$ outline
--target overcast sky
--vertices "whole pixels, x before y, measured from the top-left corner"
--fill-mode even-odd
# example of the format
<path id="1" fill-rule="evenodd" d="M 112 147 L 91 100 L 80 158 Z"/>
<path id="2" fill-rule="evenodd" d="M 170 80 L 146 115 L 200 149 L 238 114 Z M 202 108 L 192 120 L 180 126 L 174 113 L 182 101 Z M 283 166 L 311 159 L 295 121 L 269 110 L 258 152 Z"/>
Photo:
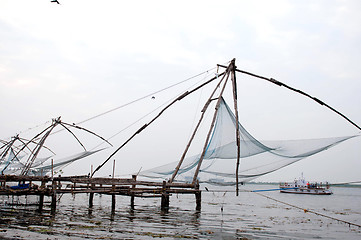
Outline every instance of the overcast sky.
<path id="1" fill-rule="evenodd" d="M 76 123 L 186 79 L 235 58 L 238 68 L 278 80 L 317 97 L 343 113 L 361 126 L 361 67 L 361 1 L 356 1 L 193 1 L 133 1 L 59 0 L 60 4 L 53 3 L 48 0 L 35 1 L 19 0 L 1 0 L 0 5 L 0 139 L 5 139 L 46 122 L 60 115 L 65 122 Z M 252 135 L 260 139 L 290 139 L 344 136 L 358 134 L 359 130 L 332 112 L 301 96 L 260 80 L 237 75 L 240 98 L 240 120 Z M 260 179 L 274 181 L 291 180 L 302 172 L 312 180 L 327 180 L 335 182 L 360 181 L 361 163 L 361 138 L 355 138 L 313 158 L 308 159 Z M 112 121 L 102 117 L 86 126 L 107 138 L 127 125 L 126 113 L 132 120 L 147 113 L 149 107 L 140 103 L 125 113 L 112 113 L 108 116 Z M 116 166 L 126 165 L 118 174 L 152 165 L 163 164 L 165 160 L 152 159 L 150 164 L 140 164 L 131 169 L 129 161 L 122 160 Z M 89 163 L 81 163 L 67 170 L 70 174 L 89 172 Z M 95 165 L 105 159 L 111 150 L 93 162 Z M 114 138 L 114 145 L 119 146 L 123 140 Z M 156 140 L 163 135 L 151 135 Z M 162 149 L 173 149 L 163 145 Z M 158 101 L 157 106 L 165 102 Z"/>

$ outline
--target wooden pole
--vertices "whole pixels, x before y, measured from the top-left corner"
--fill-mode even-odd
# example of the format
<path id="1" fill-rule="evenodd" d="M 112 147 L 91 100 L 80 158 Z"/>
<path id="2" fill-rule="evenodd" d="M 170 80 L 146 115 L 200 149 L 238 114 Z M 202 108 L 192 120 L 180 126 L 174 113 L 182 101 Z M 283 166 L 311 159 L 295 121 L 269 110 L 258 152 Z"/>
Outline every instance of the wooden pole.
<path id="1" fill-rule="evenodd" d="M 168 212 L 169 210 L 169 194 L 166 190 L 167 186 L 166 188 L 166 181 L 163 181 L 162 193 L 161 202 L 161 210 L 165 212 Z"/>
<path id="2" fill-rule="evenodd" d="M 112 197 L 112 204 L 111 209 L 113 213 L 115 210 L 116 201 L 116 197 L 114 193 L 113 192 Z M 114 179 L 115 169 L 115 160 L 114 158 L 113 165 L 112 179 Z M 112 191 L 114 192 L 115 190 L 115 185 L 112 185 Z"/>
<path id="3" fill-rule="evenodd" d="M 53 163 L 53 159 L 51 159 L 51 167 L 52 179 L 54 177 L 54 173 L 53 168 L 54 164 Z"/>
<path id="4" fill-rule="evenodd" d="M 195 186 L 196 191 L 195 195 L 196 199 L 196 211 L 201 211 L 201 191 L 199 189 L 199 182 L 197 179 L 196 188 Z"/>
<path id="5" fill-rule="evenodd" d="M 218 78 L 218 76 L 224 75 L 226 73 L 224 72 L 213 78 L 204 83 L 190 91 L 187 91 L 183 94 L 174 100 L 165 107 L 159 112 L 157 116 L 156 116 L 151 120 L 147 123 L 141 127 L 129 138 L 111 154 L 105 161 L 94 170 L 93 174 L 96 172 L 106 164 L 113 156 L 129 142 L 138 134 L 141 132 L 151 124 L 157 119 L 171 106 L 178 101 L 182 100 L 185 97 L 195 92 L 208 84 Z"/>
<path id="6" fill-rule="evenodd" d="M 239 194 L 239 176 L 240 154 L 240 142 L 239 123 L 239 119 L 237 102 L 237 88 L 235 70 L 236 68 L 235 63 L 235 59 L 233 59 L 231 63 L 231 77 L 233 89 L 233 96 L 235 113 L 236 127 L 236 134 L 237 154 L 236 173 L 236 196 L 240 195 Z"/>
<path id="7" fill-rule="evenodd" d="M 231 66 L 230 64 L 227 68 L 227 76 L 225 81 L 218 98 L 215 108 L 215 110 L 210 128 L 204 145 L 203 150 L 198 163 L 197 168 L 194 175 L 193 179 L 192 184 L 195 184 L 196 183 L 200 168 L 205 155 L 210 137 L 215 123 L 218 110 L 220 103 L 221 102 L 223 93 L 227 84 L 228 78 L 229 80 L 230 66 Z"/>
<path id="8" fill-rule="evenodd" d="M 52 194 L 51 209 L 51 213 L 54 214 L 55 214 L 56 208 L 56 180 L 55 182 L 54 178 L 52 178 Z"/>
<path id="9" fill-rule="evenodd" d="M 284 87 L 288 89 L 298 93 L 307 97 L 313 100 L 319 104 L 328 108 L 332 111 L 344 118 L 346 120 L 360 130 L 361 130 L 361 127 L 356 124 L 343 114 L 327 104 L 319 99 L 308 94 L 298 89 L 296 89 L 281 82 L 277 80 L 272 78 L 268 78 L 258 75 L 248 72 L 242 70 L 236 69 L 235 71 L 248 75 L 265 80 L 277 85 L 277 86 Z M 219 64 L 218 64 L 218 66 L 223 67 L 227 67 Z"/>
<path id="10" fill-rule="evenodd" d="M 132 180 L 133 178 L 134 184 L 132 185 L 131 198 L 131 208 L 133 211 L 135 206 L 134 202 L 135 198 L 134 191 L 136 187 L 136 183 L 135 185 L 136 181 L 137 175 L 132 175 Z"/>
<path id="11" fill-rule="evenodd" d="M 53 122 L 50 129 L 46 132 L 39 142 L 39 143 L 37 146 L 35 151 L 32 156 L 30 154 L 29 158 L 25 164 L 25 165 L 21 172 L 21 175 L 27 175 L 30 168 L 38 155 L 46 140 L 52 131 L 60 122 L 60 117 L 56 118 L 58 119 L 53 119 Z"/>
<path id="12" fill-rule="evenodd" d="M 93 206 L 93 202 L 94 194 L 92 191 L 89 196 L 89 208 L 92 208 Z"/>
<path id="13" fill-rule="evenodd" d="M 170 180 L 169 179 L 169 183 L 172 183 L 177 175 L 182 164 L 187 153 L 199 127 L 200 127 L 201 121 L 202 123 L 206 111 L 216 91 L 224 79 L 226 75 L 224 74 L 221 79 L 217 85 L 214 89 L 209 98 L 205 104 L 202 110 L 202 113 L 197 125 L 194 130 L 192 135 L 180 160 Z"/>
<path id="14" fill-rule="evenodd" d="M 115 158 L 113 162 L 113 168 L 112 177 L 114 180 L 115 168 Z"/>
<path id="15" fill-rule="evenodd" d="M 42 212 L 44 200 L 44 196 L 43 191 L 45 191 L 45 185 L 46 183 L 44 179 L 41 182 L 40 191 L 42 192 L 39 196 L 39 207 L 38 211 L 41 212 Z"/>
<path id="16" fill-rule="evenodd" d="M 89 208 L 91 209 L 93 207 L 93 203 L 94 193 L 92 192 L 90 192 L 89 197 Z M 91 165 L 91 173 L 93 170 L 93 165 Z M 89 183 L 87 183 L 87 188 L 89 187 Z M 91 184 L 90 188 L 91 186 L 91 190 L 93 185 L 94 184 Z M 92 178 L 92 175 L 89 177 Z"/>

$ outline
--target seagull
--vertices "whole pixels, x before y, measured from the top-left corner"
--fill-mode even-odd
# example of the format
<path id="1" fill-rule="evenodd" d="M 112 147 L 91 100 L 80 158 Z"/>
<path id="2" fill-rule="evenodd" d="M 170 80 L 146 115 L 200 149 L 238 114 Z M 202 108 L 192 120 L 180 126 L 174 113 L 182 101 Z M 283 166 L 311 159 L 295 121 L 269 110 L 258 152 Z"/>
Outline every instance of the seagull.
<path id="1" fill-rule="evenodd" d="M 59 0 L 51 0 L 51 2 L 56 2 L 54 3 L 61 4 L 57 1 Z"/>

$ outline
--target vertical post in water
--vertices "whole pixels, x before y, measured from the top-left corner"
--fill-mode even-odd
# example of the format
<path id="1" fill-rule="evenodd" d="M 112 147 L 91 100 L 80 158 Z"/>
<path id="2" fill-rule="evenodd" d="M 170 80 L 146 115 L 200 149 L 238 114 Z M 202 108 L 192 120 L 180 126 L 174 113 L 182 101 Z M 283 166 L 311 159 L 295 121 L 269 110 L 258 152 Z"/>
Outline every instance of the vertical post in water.
<path id="1" fill-rule="evenodd" d="M 235 63 L 235 59 L 233 59 L 231 65 L 231 77 L 233 89 L 233 96 L 235 113 L 236 127 L 236 134 L 237 154 L 236 173 L 236 196 L 240 195 L 239 194 L 239 176 L 238 176 L 240 161 L 240 142 L 239 123 L 238 109 L 237 102 L 237 88 L 235 71 L 236 69 Z"/>
<path id="2" fill-rule="evenodd" d="M 199 182 L 198 180 L 195 187 L 196 193 L 195 191 L 196 203 L 196 211 L 201 211 L 201 191 L 199 189 Z"/>
<path id="3" fill-rule="evenodd" d="M 91 187 L 91 191 L 89 195 L 89 208 L 92 208 L 93 206 L 93 202 L 94 194 L 92 190 L 92 189 Z M 91 165 L 91 173 L 92 173 L 93 173 L 93 165 Z M 92 174 L 91 175 L 90 176 L 91 179 L 90 180 L 92 179 Z M 87 189 L 89 186 L 89 184 L 87 184 Z"/>
<path id="4" fill-rule="evenodd" d="M 112 203 L 111 210 L 113 214 L 115 211 L 116 199 L 116 195 L 114 194 L 112 194 Z"/>
<path id="5" fill-rule="evenodd" d="M 115 190 L 115 186 L 113 183 L 112 188 L 112 203 L 111 210 L 113 214 L 115 210 L 116 199 L 115 192 L 114 194 Z M 115 167 L 115 158 L 113 162 L 113 167 L 112 178 L 114 181 Z"/>
<path id="6" fill-rule="evenodd" d="M 166 181 L 163 181 L 162 193 L 161 202 L 161 210 L 165 212 L 168 212 L 169 208 L 169 195 L 167 191 L 166 190 L 167 186 L 166 188 Z"/>
<path id="7" fill-rule="evenodd" d="M 90 192 L 89 201 L 89 208 L 92 208 L 93 206 L 93 201 L 94 193 L 92 192 Z"/>
<path id="8" fill-rule="evenodd" d="M 41 194 L 40 192 L 39 199 L 39 207 L 38 211 L 41 212 L 42 212 L 44 200 L 44 193 L 43 193 L 45 190 L 45 185 L 46 183 L 43 177 L 42 178 L 42 179 L 41 183 L 42 181 L 40 188 Z"/>
<path id="9" fill-rule="evenodd" d="M 54 214 L 56 210 L 56 180 L 55 182 L 53 177 L 52 182 L 52 194 L 51 209 L 51 213 Z"/>
<path id="10" fill-rule="evenodd" d="M 135 185 L 136 181 L 137 175 L 132 175 L 132 180 L 133 178 L 134 184 L 132 185 L 131 196 L 131 209 L 134 210 L 134 205 L 135 207 L 134 203 L 135 197 L 134 191 L 136 187 L 136 183 Z"/>

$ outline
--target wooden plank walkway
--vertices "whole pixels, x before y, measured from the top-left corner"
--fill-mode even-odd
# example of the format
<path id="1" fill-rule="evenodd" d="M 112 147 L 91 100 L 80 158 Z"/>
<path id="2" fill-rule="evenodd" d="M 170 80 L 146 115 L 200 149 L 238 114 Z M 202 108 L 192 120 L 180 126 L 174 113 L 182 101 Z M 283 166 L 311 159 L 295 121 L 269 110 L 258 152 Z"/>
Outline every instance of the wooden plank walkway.
<path id="1" fill-rule="evenodd" d="M 27 195 L 39 195 L 39 211 L 43 210 L 44 196 L 52 197 L 51 206 L 52 211 L 55 213 L 57 201 L 57 195 L 64 194 L 80 194 L 89 193 L 89 207 L 93 207 L 93 198 L 95 193 L 102 194 L 112 195 L 112 210 L 115 211 L 115 195 L 129 196 L 131 208 L 134 209 L 134 200 L 136 197 L 141 198 L 161 198 L 161 209 L 168 212 L 169 206 L 169 197 L 173 194 L 194 194 L 196 199 L 196 210 L 201 210 L 201 192 L 198 181 L 196 184 L 160 182 L 144 181 L 139 181 L 135 175 L 130 178 L 91 178 L 88 176 L 60 176 L 51 178 L 47 176 L 27 176 L 5 175 L 0 175 L 0 195 L 16 196 Z M 22 189 L 15 189 L 11 187 L 17 184 L 25 184 L 29 184 L 29 187 Z"/>

